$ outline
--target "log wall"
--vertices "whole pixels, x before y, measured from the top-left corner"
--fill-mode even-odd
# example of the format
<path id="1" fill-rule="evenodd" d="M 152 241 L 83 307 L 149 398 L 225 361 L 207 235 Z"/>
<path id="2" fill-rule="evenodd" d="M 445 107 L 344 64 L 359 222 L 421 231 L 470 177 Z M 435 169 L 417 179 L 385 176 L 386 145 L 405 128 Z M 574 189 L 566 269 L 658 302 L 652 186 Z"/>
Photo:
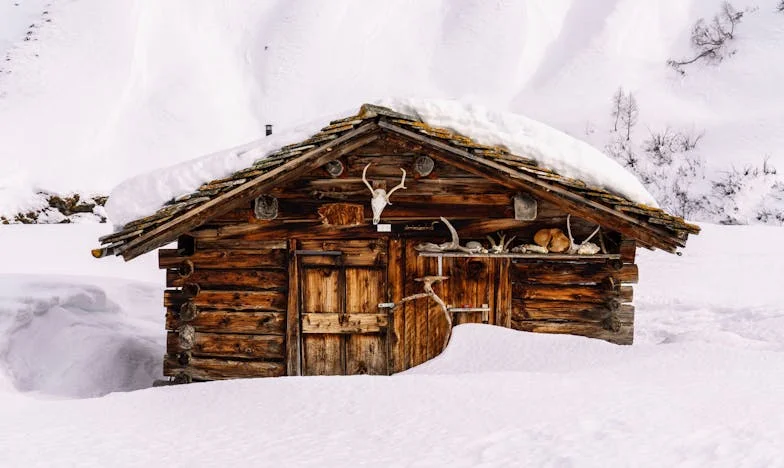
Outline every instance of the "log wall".
<path id="1" fill-rule="evenodd" d="M 419 154 L 378 141 L 342 157 L 343 172 L 337 177 L 320 168 L 269 194 L 279 199 L 278 213 L 274 220 L 257 220 L 252 204 L 223 214 L 182 237 L 177 249 L 160 249 L 159 264 L 166 272 L 166 328 L 168 332 L 164 374 L 186 381 L 302 374 L 315 366 L 302 367 L 303 354 L 312 362 L 321 355 L 302 343 L 302 335 L 376 333 L 378 337 L 358 337 L 383 351 L 370 367 L 397 372 L 419 364 L 441 353 L 448 329 L 440 307 L 430 299 L 409 302 L 387 317 L 372 304 L 363 306 L 363 315 L 351 316 L 345 310 L 325 311 L 313 304 L 308 290 L 318 290 L 322 276 L 332 269 L 335 258 L 314 256 L 300 262 L 293 253 L 297 250 L 343 250 L 340 267 L 378 270 L 378 296 L 395 303 L 406 296 L 422 292 L 422 284 L 413 279 L 438 273 L 438 259 L 420 256 L 413 246 L 423 242 L 445 242 L 450 233 L 437 220 L 441 215 L 453 222 L 463 241 L 486 241 L 485 237 L 502 231 L 520 243 L 530 243 L 537 229 L 558 227 L 566 231 L 566 213 L 551 202 L 538 200 L 536 220 L 514 220 L 513 198 L 517 192 L 436 159 L 432 174 L 419 177 L 411 163 Z M 485 322 L 524 331 L 575 334 L 623 344 L 632 343 L 634 313 L 632 284 L 637 282 L 638 272 L 634 262 L 635 242 L 605 229 L 601 236 L 613 258 L 552 259 L 470 258 L 443 258 L 442 269 L 450 279 L 434 288 L 449 306 L 461 308 L 489 307 L 490 311 L 453 313 L 454 324 Z M 407 169 L 406 189 L 396 192 L 382 215 L 383 222 L 393 224 L 393 233 L 381 233 L 372 225 L 368 191 L 360 177 L 366 163 L 374 163 L 367 174 L 375 187 L 390 188 L 400 182 L 400 167 Z M 573 216 L 571 229 L 578 242 L 591 233 L 596 225 Z M 387 246 L 368 257 L 367 252 L 351 251 L 374 242 Z M 347 291 L 344 308 L 366 300 Z M 343 313 L 349 319 L 337 323 L 329 313 Z M 315 278 L 301 284 L 302 274 Z"/>
<path id="2" fill-rule="evenodd" d="M 634 307 L 631 303 L 633 299 L 633 285 L 638 279 L 638 269 L 634 262 L 634 241 L 623 240 L 621 244 L 622 250 L 621 259 L 602 262 L 527 260 L 513 260 L 511 265 L 512 299 L 511 327 L 519 330 L 544 333 L 565 333 L 601 339 L 618 344 L 633 344 Z"/>
<path id="3" fill-rule="evenodd" d="M 166 270 L 167 289 L 164 293 L 164 304 L 166 308 L 167 352 L 164 362 L 164 375 L 186 381 L 286 375 L 286 315 L 288 296 L 288 249 L 285 241 L 244 242 L 240 239 L 229 239 L 202 241 L 198 239 L 185 249 L 159 249 L 159 267 Z"/>

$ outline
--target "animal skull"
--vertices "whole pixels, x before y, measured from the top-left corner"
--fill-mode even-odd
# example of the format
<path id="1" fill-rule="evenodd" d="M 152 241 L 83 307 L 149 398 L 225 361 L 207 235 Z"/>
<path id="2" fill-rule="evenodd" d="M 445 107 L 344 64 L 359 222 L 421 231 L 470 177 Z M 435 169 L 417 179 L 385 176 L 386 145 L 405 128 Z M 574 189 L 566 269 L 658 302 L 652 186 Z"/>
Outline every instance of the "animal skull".
<path id="1" fill-rule="evenodd" d="M 512 236 L 507 242 L 506 235 L 501 233 L 497 233 L 499 239 L 497 241 L 490 236 L 487 236 L 491 246 L 489 252 L 496 254 L 509 253 L 509 247 L 516 237 L 517 236 Z"/>
<path id="2" fill-rule="evenodd" d="M 372 165 L 369 163 L 363 168 L 362 180 L 371 192 L 371 206 L 373 214 L 373 225 L 379 224 L 381 215 L 387 205 L 391 204 L 390 199 L 391 195 L 398 189 L 406 189 L 405 184 L 406 173 L 405 169 L 401 169 L 403 175 L 400 184 L 394 187 L 388 192 L 385 189 L 381 188 L 374 189 L 367 179 L 366 176 L 367 169 Z"/>

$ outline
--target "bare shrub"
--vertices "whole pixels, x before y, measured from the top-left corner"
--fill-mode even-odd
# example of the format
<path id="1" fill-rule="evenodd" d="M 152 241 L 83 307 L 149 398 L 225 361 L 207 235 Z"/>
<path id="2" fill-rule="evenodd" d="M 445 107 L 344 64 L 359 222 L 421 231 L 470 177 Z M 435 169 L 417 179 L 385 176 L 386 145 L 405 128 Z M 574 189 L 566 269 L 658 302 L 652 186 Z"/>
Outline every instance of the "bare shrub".
<path id="1" fill-rule="evenodd" d="M 713 17 L 712 21 L 706 22 L 704 18 L 699 19 L 692 28 L 691 39 L 691 44 L 696 54 L 691 58 L 679 60 L 668 59 L 668 64 L 681 74 L 685 74 L 683 67 L 702 60 L 708 63 L 719 63 L 727 57 L 735 54 L 735 50 L 730 49 L 729 44 L 735 37 L 736 26 L 741 22 L 745 12 L 736 10 L 729 2 L 724 2 L 720 12 Z"/>

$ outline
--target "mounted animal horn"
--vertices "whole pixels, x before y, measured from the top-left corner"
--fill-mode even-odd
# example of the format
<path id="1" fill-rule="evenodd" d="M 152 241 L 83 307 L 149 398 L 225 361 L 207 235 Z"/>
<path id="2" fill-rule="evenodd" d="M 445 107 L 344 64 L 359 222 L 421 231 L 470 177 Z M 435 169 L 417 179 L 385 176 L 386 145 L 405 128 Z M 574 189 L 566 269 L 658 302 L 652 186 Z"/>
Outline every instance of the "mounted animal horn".
<path id="1" fill-rule="evenodd" d="M 363 168 L 362 180 L 371 192 L 371 206 L 373 214 L 373 224 L 379 224 L 381 215 L 387 205 L 391 204 L 390 199 L 391 195 L 396 191 L 400 189 L 406 189 L 405 185 L 406 171 L 401 168 L 402 174 L 401 183 L 394 187 L 388 192 L 382 188 L 378 188 L 374 189 L 366 177 L 367 169 L 372 165 L 369 163 Z"/>

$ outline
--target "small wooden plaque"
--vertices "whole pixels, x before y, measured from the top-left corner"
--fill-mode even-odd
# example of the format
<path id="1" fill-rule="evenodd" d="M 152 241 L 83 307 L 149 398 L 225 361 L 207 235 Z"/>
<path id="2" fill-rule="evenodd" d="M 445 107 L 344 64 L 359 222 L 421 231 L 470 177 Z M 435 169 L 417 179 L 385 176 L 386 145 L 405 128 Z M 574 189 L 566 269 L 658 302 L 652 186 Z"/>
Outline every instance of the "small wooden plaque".
<path id="1" fill-rule="evenodd" d="M 322 224 L 334 226 L 347 226 L 360 225 L 364 223 L 364 205 L 343 203 L 335 203 L 333 204 L 325 204 L 318 208 L 318 213 L 321 220 Z"/>

